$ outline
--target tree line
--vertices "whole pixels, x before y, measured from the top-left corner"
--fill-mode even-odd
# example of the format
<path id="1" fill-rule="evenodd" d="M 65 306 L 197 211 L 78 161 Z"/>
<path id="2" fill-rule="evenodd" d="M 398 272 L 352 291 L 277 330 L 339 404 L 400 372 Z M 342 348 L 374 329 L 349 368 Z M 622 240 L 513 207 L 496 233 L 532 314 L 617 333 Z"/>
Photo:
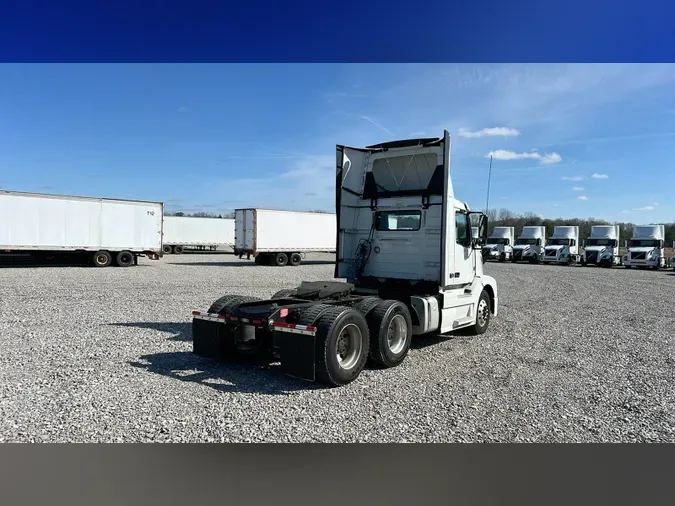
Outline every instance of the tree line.
<path id="1" fill-rule="evenodd" d="M 623 245 L 623 241 L 632 237 L 633 228 L 634 224 L 627 222 L 610 222 L 594 218 L 559 218 L 553 219 L 543 218 L 533 213 L 517 214 L 512 212 L 507 209 L 492 209 L 487 212 L 490 234 L 495 227 L 505 226 L 510 227 L 515 227 L 516 238 L 521 234 L 523 227 L 528 226 L 546 226 L 546 238 L 553 236 L 554 226 L 578 226 L 581 241 L 590 236 L 592 226 L 599 225 L 619 225 L 620 229 L 621 245 Z M 675 223 L 670 223 L 665 224 L 665 238 L 666 246 L 670 246 L 675 239 Z M 643 224 L 649 224 L 648 221 Z"/>
<path id="2" fill-rule="evenodd" d="M 218 218 L 222 218 L 231 219 L 235 218 L 235 213 L 233 212 L 222 214 L 203 212 L 189 213 L 179 212 L 165 212 L 164 215 L 167 216 L 190 217 L 197 217 Z"/>

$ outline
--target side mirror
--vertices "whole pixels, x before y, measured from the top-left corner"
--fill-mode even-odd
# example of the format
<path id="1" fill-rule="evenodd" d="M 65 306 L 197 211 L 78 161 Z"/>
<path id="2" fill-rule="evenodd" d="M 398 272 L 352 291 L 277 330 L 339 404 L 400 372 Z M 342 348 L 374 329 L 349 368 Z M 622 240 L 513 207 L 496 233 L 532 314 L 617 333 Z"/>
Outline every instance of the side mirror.
<path id="1" fill-rule="evenodd" d="M 476 214 L 478 219 L 478 226 L 477 224 L 478 232 L 477 237 L 472 240 L 472 247 L 475 249 L 480 249 L 487 243 L 488 227 L 488 220 L 487 216 L 482 213 L 470 213 L 472 214 Z"/>

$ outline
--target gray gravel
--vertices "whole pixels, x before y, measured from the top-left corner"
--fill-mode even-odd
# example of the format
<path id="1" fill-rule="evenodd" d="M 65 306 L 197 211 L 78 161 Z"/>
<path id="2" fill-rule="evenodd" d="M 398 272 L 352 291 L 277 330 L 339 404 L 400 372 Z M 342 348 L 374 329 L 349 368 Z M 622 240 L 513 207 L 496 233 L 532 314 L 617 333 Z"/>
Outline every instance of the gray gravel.
<path id="1" fill-rule="evenodd" d="M 501 312 L 485 336 L 417 339 L 406 362 L 391 370 L 366 370 L 357 381 L 343 388 L 327 389 L 284 377 L 276 367 L 218 366 L 191 354 L 190 310 L 207 308 L 217 297 L 230 292 L 266 297 L 301 280 L 331 279 L 333 271 L 329 256 L 314 256 L 301 268 L 264 267 L 223 254 L 190 254 L 154 262 L 144 259 L 136 268 L 36 267 L 0 267 L 0 441 L 323 441 L 327 442 L 564 441 L 675 441 L 675 348 L 673 337 L 675 278 L 671 272 L 500 264 L 488 264 L 487 269 L 499 282 Z"/>

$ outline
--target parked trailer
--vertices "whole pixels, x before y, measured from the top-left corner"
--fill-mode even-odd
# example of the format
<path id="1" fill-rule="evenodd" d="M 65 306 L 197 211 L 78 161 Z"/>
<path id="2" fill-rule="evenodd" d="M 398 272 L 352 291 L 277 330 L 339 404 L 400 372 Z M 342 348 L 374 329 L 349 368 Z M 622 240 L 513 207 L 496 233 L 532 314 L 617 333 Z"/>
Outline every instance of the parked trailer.
<path id="1" fill-rule="evenodd" d="M 667 267 L 669 263 L 665 255 L 665 225 L 640 225 L 633 227 L 633 235 L 630 241 L 626 241 L 627 254 L 623 256 L 623 263 L 624 267 L 629 269 L 633 267 L 640 268 L 651 268 L 656 270 Z"/>
<path id="2" fill-rule="evenodd" d="M 215 250 L 219 247 L 232 247 L 234 243 L 234 219 L 203 217 L 165 216 L 163 227 L 163 254 L 180 254 L 189 249 L 206 249 Z"/>
<path id="3" fill-rule="evenodd" d="M 500 262 L 511 260 L 513 256 L 513 246 L 515 235 L 515 227 L 495 227 L 492 233 L 487 239 L 486 244 L 482 250 L 482 254 L 485 260 L 497 260 Z"/>
<path id="4" fill-rule="evenodd" d="M 336 252 L 336 215 L 332 213 L 304 212 L 262 209 L 235 209 L 235 242 L 234 251 L 240 258 L 246 255 L 249 259 L 252 255 L 258 264 L 285 266 L 298 266 L 308 252 Z"/>
<path id="5" fill-rule="evenodd" d="M 156 260 L 162 255 L 162 229 L 163 203 L 8 191 L 0 191 L 0 251 L 7 253 L 26 253 L 43 262 L 57 256 L 65 255 L 86 257 L 93 266 L 106 267 L 112 264 L 125 267 L 135 265 L 139 256 L 145 256 Z"/>
<path id="6" fill-rule="evenodd" d="M 543 262 L 548 264 L 550 263 L 571 265 L 575 265 L 579 263 L 581 259 L 579 252 L 579 226 L 555 226 L 553 235 L 547 242 L 544 252 Z"/>
<path id="7" fill-rule="evenodd" d="M 527 261 L 531 263 L 539 263 L 543 260 L 546 243 L 545 237 L 546 231 L 546 226 L 524 226 L 521 234 L 516 241 L 513 251 L 512 262 Z"/>
<path id="8" fill-rule="evenodd" d="M 359 376 L 367 359 L 384 368 L 398 366 L 407 356 L 412 336 L 467 329 L 476 334 L 485 333 L 492 317 L 498 314 L 498 293 L 495 279 L 484 274 L 481 249 L 487 234 L 487 217 L 481 213 L 471 212 L 466 204 L 455 199 L 449 170 L 450 137 L 447 130 L 442 138 L 397 141 L 361 148 L 337 146 L 336 202 L 337 218 L 333 231 L 337 238 L 335 277 L 348 281 L 303 282 L 300 286 L 279 291 L 268 300 L 236 295 L 226 295 L 215 301 L 207 311 L 194 311 L 192 324 L 193 350 L 195 354 L 221 361 L 248 355 L 267 354 L 279 362 L 284 373 L 309 381 L 319 380 L 333 386 L 349 384 Z M 472 217 L 478 224 L 481 238 L 472 241 L 471 232 Z"/>
<path id="9" fill-rule="evenodd" d="M 583 242 L 584 250 L 581 256 L 581 265 L 585 266 L 589 265 L 593 265 L 611 268 L 612 266 L 620 265 L 622 259 L 619 252 L 620 229 L 618 225 L 600 225 L 591 227 L 591 235 Z"/>

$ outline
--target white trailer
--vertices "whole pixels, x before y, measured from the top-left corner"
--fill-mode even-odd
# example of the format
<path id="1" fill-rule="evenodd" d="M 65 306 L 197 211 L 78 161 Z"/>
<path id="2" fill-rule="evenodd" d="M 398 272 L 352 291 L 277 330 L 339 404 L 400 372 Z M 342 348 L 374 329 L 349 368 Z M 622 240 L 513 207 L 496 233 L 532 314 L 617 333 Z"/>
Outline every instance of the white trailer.
<path id="1" fill-rule="evenodd" d="M 650 268 L 654 269 L 665 268 L 669 263 L 665 255 L 665 225 L 641 225 L 633 227 L 633 235 L 631 240 L 626 243 L 627 253 L 623 258 L 623 263 L 626 268 L 638 267 L 639 268 Z"/>
<path id="2" fill-rule="evenodd" d="M 215 250 L 219 247 L 232 247 L 234 243 L 234 236 L 235 220 L 224 218 L 171 216 L 165 216 L 163 227 L 163 254 L 182 254 L 185 250 L 194 249 L 202 250 L 206 249 Z"/>
<path id="3" fill-rule="evenodd" d="M 607 267 L 609 268 L 621 264 L 621 257 L 619 251 L 620 227 L 617 225 L 599 225 L 591 227 L 591 235 L 583 242 L 584 250 L 581 256 L 581 266 L 593 265 Z"/>
<path id="4" fill-rule="evenodd" d="M 543 263 L 550 263 L 572 265 L 579 263 L 581 258 L 579 254 L 579 226 L 555 226 L 553 235 L 548 239 L 544 254 Z"/>
<path id="5" fill-rule="evenodd" d="M 472 213 L 466 204 L 455 199 L 450 172 L 450 136 L 446 130 L 443 137 L 397 141 L 361 148 L 337 145 L 336 182 L 337 221 L 332 231 L 338 237 L 334 280 L 306 282 L 280 291 L 267 300 L 233 294 L 226 295 L 214 301 L 207 311 L 193 310 L 192 333 L 193 353 L 218 361 L 227 361 L 238 356 L 260 354 L 277 359 L 285 373 L 308 381 L 319 380 L 333 386 L 344 385 L 356 380 L 368 359 L 381 368 L 393 368 L 402 363 L 408 354 L 414 336 L 444 334 L 464 329 L 474 334 L 486 333 L 491 318 L 498 315 L 498 293 L 495 279 L 484 274 L 480 244 L 487 231 L 487 218 L 481 213 Z M 471 218 L 478 218 L 479 240 L 471 240 Z"/>
<path id="6" fill-rule="evenodd" d="M 336 252 L 336 213 L 305 212 L 250 208 L 235 210 L 235 240 L 234 251 L 240 258 L 244 255 L 255 258 L 256 263 L 281 266 L 298 266 L 308 252 Z"/>
<path id="7" fill-rule="evenodd" d="M 532 263 L 538 263 L 542 261 L 546 244 L 546 237 L 545 239 L 546 230 L 546 226 L 525 226 L 517 240 L 513 249 L 512 262 L 525 261 Z"/>
<path id="8" fill-rule="evenodd" d="M 515 227 L 495 227 L 492 233 L 487 239 L 486 243 L 482 250 L 482 255 L 485 260 L 497 260 L 500 262 L 511 260 L 513 256 L 513 245 L 515 237 Z"/>
<path id="9" fill-rule="evenodd" d="M 162 255 L 162 237 L 163 203 L 151 202 L 5 191 L 0 191 L 0 253 L 28 253 L 42 262 L 58 256 L 86 257 L 93 266 L 104 267 L 113 264 L 126 267 L 137 264 L 137 257 L 144 255 L 156 260 Z"/>

